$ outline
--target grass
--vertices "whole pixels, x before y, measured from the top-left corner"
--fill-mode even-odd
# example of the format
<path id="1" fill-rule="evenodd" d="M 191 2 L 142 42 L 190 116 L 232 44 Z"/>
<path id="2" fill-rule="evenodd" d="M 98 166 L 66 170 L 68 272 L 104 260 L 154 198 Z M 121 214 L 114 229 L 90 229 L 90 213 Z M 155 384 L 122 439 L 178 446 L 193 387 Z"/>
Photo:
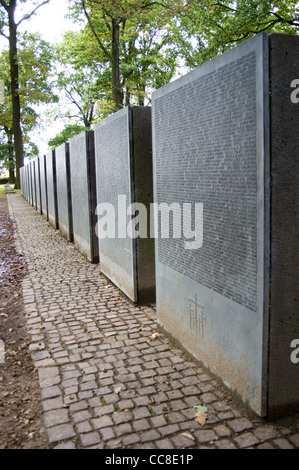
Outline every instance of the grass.
<path id="1" fill-rule="evenodd" d="M 5 193 L 4 189 L 4 185 L 0 185 L 0 195 L 4 195 Z M 20 190 L 15 190 L 16 194 L 20 194 Z M 13 185 L 9 185 L 13 188 L 15 186 Z"/>

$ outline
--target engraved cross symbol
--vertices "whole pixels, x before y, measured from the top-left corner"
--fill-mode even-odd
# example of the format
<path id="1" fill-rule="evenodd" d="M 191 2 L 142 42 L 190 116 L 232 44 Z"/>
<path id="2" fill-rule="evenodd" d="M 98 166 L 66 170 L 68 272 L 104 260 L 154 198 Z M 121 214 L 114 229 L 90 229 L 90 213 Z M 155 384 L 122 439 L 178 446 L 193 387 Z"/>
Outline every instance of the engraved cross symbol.
<path id="1" fill-rule="evenodd" d="M 204 314 L 204 307 L 198 302 L 197 298 L 197 294 L 195 294 L 195 300 L 188 298 L 188 308 L 190 319 L 190 325 L 191 333 L 200 334 L 203 338 L 204 328 L 204 323 L 206 320 L 206 318 Z"/>

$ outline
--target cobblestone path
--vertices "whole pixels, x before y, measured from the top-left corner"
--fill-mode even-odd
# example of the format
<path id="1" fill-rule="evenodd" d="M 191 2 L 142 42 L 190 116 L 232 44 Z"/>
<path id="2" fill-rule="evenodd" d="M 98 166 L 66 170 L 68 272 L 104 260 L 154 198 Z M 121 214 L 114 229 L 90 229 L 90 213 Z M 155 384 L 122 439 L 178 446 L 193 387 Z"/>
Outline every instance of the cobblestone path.
<path id="1" fill-rule="evenodd" d="M 18 250 L 24 254 L 28 267 L 28 274 L 23 282 L 23 294 L 28 332 L 32 339 L 30 347 L 33 361 L 38 371 L 45 425 L 52 448 L 146 449 L 257 448 L 299 448 L 299 414 L 274 422 L 269 422 L 246 412 L 245 408 L 235 403 L 219 383 L 157 327 L 154 307 L 134 305 L 100 273 L 99 265 L 92 265 L 36 212 L 20 195 L 9 195 L 10 212 L 18 228 L 16 240 Z M 206 424 L 202 426 L 194 420 L 197 404 L 208 408 Z"/>

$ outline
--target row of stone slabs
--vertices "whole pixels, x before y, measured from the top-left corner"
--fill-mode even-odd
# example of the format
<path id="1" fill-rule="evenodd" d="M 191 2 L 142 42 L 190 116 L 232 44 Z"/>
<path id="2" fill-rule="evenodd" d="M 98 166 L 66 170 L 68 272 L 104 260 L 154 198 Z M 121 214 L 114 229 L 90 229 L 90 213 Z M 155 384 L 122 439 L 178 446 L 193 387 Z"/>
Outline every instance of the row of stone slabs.
<path id="1" fill-rule="evenodd" d="M 299 255 L 298 244 L 299 222 L 299 145 L 298 136 L 299 114 L 298 80 L 299 76 L 299 37 L 289 35 L 269 35 L 262 33 L 153 93 L 152 118 L 149 109 L 131 108 L 124 109 L 95 126 L 95 130 L 81 135 L 40 160 L 41 194 L 47 189 L 48 204 L 41 198 L 42 210 L 54 226 L 64 230 L 69 240 L 72 236 L 90 261 L 98 262 L 98 246 L 95 236 L 95 204 L 104 202 L 116 207 L 119 194 L 126 202 L 156 203 L 203 204 L 203 244 L 199 249 L 186 250 L 183 239 L 173 237 L 152 239 L 148 238 L 133 240 L 119 238 L 100 241 L 101 270 L 134 301 L 152 300 L 156 289 L 156 304 L 158 320 L 182 345 L 219 377 L 260 415 L 264 416 L 295 408 L 299 406 L 299 354 L 290 347 L 299 346 Z M 37 206 L 36 195 L 27 189 L 27 194 Z M 31 163 L 25 170 L 35 174 Z M 121 218 L 124 207 L 116 212 Z M 153 163 L 151 156 L 151 142 L 153 142 Z M 164 222 L 158 222 L 160 231 Z"/>
<path id="2" fill-rule="evenodd" d="M 148 303 L 155 303 L 155 279 L 154 242 L 153 238 L 133 239 L 126 236 L 122 238 L 110 238 L 99 240 L 96 233 L 97 217 L 96 213 L 99 203 L 108 204 L 116 208 L 114 221 L 117 229 L 120 211 L 126 211 L 128 206 L 136 200 L 148 208 L 153 198 L 152 164 L 151 109 L 143 107 L 128 107 L 95 126 L 95 130 L 84 132 L 45 155 L 32 161 L 21 170 L 22 193 L 28 200 L 49 222 L 55 229 L 59 229 L 67 240 L 74 243 L 91 263 L 101 263 L 101 271 L 115 283 L 133 302 Z M 123 206 L 119 207 L 119 201 L 124 201 Z"/>

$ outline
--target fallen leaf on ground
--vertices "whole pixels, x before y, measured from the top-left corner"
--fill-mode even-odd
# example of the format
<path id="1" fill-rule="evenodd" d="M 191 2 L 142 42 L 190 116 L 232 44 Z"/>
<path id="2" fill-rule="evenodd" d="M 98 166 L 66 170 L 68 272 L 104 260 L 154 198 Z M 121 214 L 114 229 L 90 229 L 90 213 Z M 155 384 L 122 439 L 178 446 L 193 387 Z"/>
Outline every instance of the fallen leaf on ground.
<path id="1" fill-rule="evenodd" d="M 207 416 L 207 414 L 205 412 L 201 411 L 197 412 L 199 413 L 196 413 L 195 419 L 196 423 L 197 421 L 203 428 L 206 422 Z"/>
<path id="2" fill-rule="evenodd" d="M 206 407 L 199 405 L 198 405 L 194 407 L 197 411 L 195 417 L 195 421 L 199 423 L 203 428 L 205 424 L 207 419 L 207 414 L 208 410 Z"/>
<path id="3" fill-rule="evenodd" d="M 193 435 L 186 433 L 181 434 L 185 437 L 194 441 L 196 439 L 192 436 Z"/>
<path id="4" fill-rule="evenodd" d="M 157 333 L 155 333 L 151 336 L 151 340 L 152 338 L 153 340 L 159 337 L 161 337 L 161 334 Z"/>

